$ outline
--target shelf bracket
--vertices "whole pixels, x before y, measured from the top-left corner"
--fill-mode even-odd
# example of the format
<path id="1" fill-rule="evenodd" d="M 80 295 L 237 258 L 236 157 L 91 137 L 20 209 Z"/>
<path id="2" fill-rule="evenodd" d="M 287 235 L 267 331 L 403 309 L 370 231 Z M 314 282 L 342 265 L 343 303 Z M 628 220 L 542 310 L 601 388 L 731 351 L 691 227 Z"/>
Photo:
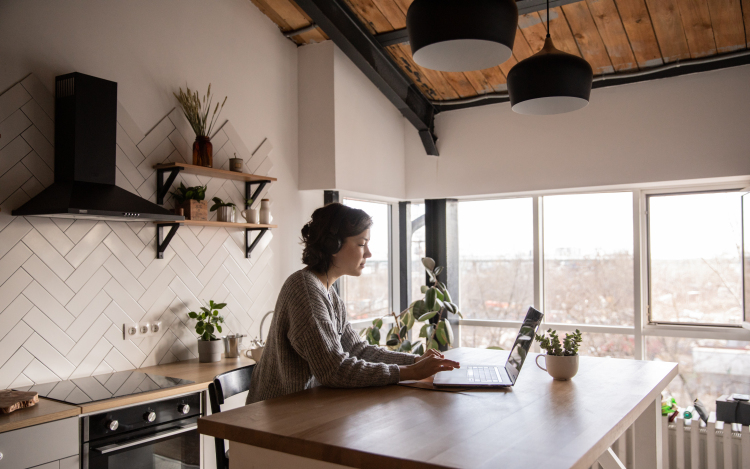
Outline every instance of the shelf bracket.
<path id="1" fill-rule="evenodd" d="M 246 200 L 251 199 L 255 202 L 257 197 L 258 197 L 264 188 L 268 183 L 268 181 L 246 181 L 246 190 L 245 194 Z M 252 186 L 257 184 L 258 186 L 253 193 Z M 246 208 L 251 208 L 247 205 L 246 203 Z M 252 192 L 252 195 L 249 194 Z"/>
<path id="2" fill-rule="evenodd" d="M 180 171 L 185 168 L 179 167 L 173 167 L 175 168 L 163 169 L 157 169 L 157 204 L 162 205 L 164 204 L 164 199 L 173 184 L 176 177 Z M 163 176 L 166 172 L 170 173 L 166 181 L 163 180 Z"/>
<path id="3" fill-rule="evenodd" d="M 246 259 L 251 259 L 251 254 L 262 238 L 268 229 L 269 228 L 246 228 L 245 233 Z M 250 245 L 250 231 L 259 231 L 258 234 Z"/>
<path id="4" fill-rule="evenodd" d="M 157 259 L 164 259 L 164 252 L 168 246 L 170 242 L 176 233 L 181 223 L 163 223 L 157 224 L 157 234 L 156 238 L 157 248 Z M 163 236 L 163 227 L 169 227 L 170 229 L 165 238 Z"/>

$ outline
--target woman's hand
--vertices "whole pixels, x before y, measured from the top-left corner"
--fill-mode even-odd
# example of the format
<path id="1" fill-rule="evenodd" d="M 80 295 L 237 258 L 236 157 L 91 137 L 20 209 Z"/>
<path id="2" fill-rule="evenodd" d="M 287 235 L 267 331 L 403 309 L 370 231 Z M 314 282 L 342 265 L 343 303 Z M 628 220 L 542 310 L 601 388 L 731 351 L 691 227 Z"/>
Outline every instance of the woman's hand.
<path id="1" fill-rule="evenodd" d="M 449 371 L 460 367 L 459 363 L 451 360 L 445 359 L 443 354 L 433 349 L 429 349 L 422 357 L 416 357 L 414 365 L 399 366 L 400 372 L 400 380 L 420 380 L 432 376 L 438 372 L 443 371 Z"/>

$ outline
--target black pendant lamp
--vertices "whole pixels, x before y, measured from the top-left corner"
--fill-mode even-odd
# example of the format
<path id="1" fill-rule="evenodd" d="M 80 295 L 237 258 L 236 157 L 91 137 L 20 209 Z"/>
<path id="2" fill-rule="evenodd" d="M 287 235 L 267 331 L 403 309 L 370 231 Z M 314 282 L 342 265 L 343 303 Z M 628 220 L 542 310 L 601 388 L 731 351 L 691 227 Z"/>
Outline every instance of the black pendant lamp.
<path id="1" fill-rule="evenodd" d="M 435 70 L 453 72 L 479 70 L 493 67 L 505 62 L 511 56 L 518 22 L 518 10 L 514 0 L 413 0 L 407 12 L 406 22 L 413 58 L 418 65 Z"/>
<path id="2" fill-rule="evenodd" d="M 512 110 L 520 114 L 549 115 L 569 112 L 584 108 L 589 101 L 593 78 L 592 68 L 587 61 L 577 56 L 556 49 L 549 34 L 549 0 L 547 0 L 547 34 L 543 48 L 539 52 L 515 65 L 507 75 L 507 84 Z"/>

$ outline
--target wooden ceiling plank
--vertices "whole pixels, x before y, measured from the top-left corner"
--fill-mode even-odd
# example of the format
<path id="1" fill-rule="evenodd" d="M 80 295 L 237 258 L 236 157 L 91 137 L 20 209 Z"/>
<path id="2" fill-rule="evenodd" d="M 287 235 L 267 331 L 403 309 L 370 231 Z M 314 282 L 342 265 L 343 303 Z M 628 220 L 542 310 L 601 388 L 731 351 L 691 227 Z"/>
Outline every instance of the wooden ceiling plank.
<path id="1" fill-rule="evenodd" d="M 747 44 L 742 15 L 743 12 L 740 0 L 708 0 L 708 4 L 710 13 L 714 36 L 718 53 L 726 53 L 746 48 Z"/>
<path id="2" fill-rule="evenodd" d="M 465 75 L 463 72 L 440 72 L 458 94 L 460 98 L 465 98 L 477 95 L 477 91 Z"/>
<path id="3" fill-rule="evenodd" d="M 374 3 L 390 23 L 394 29 L 402 29 L 406 27 L 406 18 L 405 14 L 396 3 L 394 0 L 373 0 Z"/>
<path id="4" fill-rule="evenodd" d="M 484 76 L 484 77 L 491 87 L 491 92 L 498 92 L 507 90 L 507 82 L 506 75 L 501 65 L 480 71 Z M 515 60 L 511 55 L 511 58 L 503 64 L 508 64 L 508 71 L 515 64 Z M 513 65 L 510 64 L 511 61 Z"/>
<path id="5" fill-rule="evenodd" d="M 577 56 L 582 57 L 582 55 L 563 12 L 560 7 L 550 8 L 550 13 L 551 21 L 549 21 L 550 35 L 558 49 Z M 540 17 L 546 20 L 546 12 L 540 12 Z"/>
<path id="6" fill-rule="evenodd" d="M 664 62 L 668 63 L 691 58 L 681 19 L 680 10 L 676 0 L 646 0 L 652 23 Z"/>
<path id="7" fill-rule="evenodd" d="M 477 95 L 485 94 L 493 92 L 494 90 L 493 86 L 489 82 L 481 70 L 475 70 L 473 71 L 467 71 L 463 73 L 476 92 Z"/>
<path id="8" fill-rule="evenodd" d="M 644 0 L 614 0 L 618 12 L 639 68 L 643 69 L 662 65 L 664 63 L 654 30 L 649 12 Z"/>
<path id="9" fill-rule="evenodd" d="M 343 0 L 357 16 L 361 23 L 366 26 L 370 33 L 374 35 L 380 33 L 392 31 L 394 28 L 388 20 L 373 2 L 372 0 Z"/>
<path id="10" fill-rule="evenodd" d="M 517 63 L 531 56 L 538 51 L 531 48 L 519 26 L 516 31 L 516 35 L 514 43 L 513 52 L 513 57 Z"/>
<path id="11" fill-rule="evenodd" d="M 750 0 L 742 0 L 741 4 L 743 13 L 745 31 L 746 39 L 746 46 L 750 49 Z"/>
<path id="12" fill-rule="evenodd" d="M 499 66 L 500 71 L 502 72 L 504 77 L 507 77 L 507 76 L 510 71 L 518 62 L 518 61 L 515 56 L 516 55 L 511 55 L 511 57 L 505 62 Z M 506 79 L 507 82 L 507 78 Z"/>
<path id="13" fill-rule="evenodd" d="M 521 15 L 519 17 L 519 27 L 527 43 L 533 52 L 535 53 L 541 50 L 544 44 L 545 38 L 547 33 L 545 26 L 537 12 Z"/>
<path id="14" fill-rule="evenodd" d="M 717 53 L 709 9 L 707 0 L 680 0 L 678 4 L 691 58 L 697 58 L 715 55 Z"/>
<path id="15" fill-rule="evenodd" d="M 575 40 L 586 61 L 591 65 L 594 75 L 608 74 L 614 73 L 614 69 L 603 41 L 597 29 L 596 25 L 586 2 L 582 1 L 565 5 L 561 7 Z"/>
<path id="16" fill-rule="evenodd" d="M 614 0 L 587 0 L 588 6 L 602 40 L 603 41 L 614 69 L 619 72 L 637 69 L 638 66 L 620 16 L 615 5 Z"/>
<path id="17" fill-rule="evenodd" d="M 396 63 L 427 98 L 432 100 L 449 99 L 444 97 L 440 91 L 432 83 L 425 73 L 411 60 L 411 56 L 406 54 L 401 44 L 391 45 L 385 48 L 393 58 Z"/>
<path id="18" fill-rule="evenodd" d="M 311 25 L 313 21 L 303 12 L 299 8 L 292 0 L 264 0 L 270 8 L 271 8 L 289 24 L 291 30 L 299 29 Z"/>
<path id="19" fill-rule="evenodd" d="M 280 27 L 282 31 L 290 31 L 294 29 L 272 8 L 263 0 L 251 0 L 252 3 L 264 14 Z"/>
<path id="20" fill-rule="evenodd" d="M 325 41 L 329 39 L 327 35 L 319 28 L 316 28 L 312 30 L 293 37 L 303 39 L 305 44 L 309 44 L 320 43 Z"/>
<path id="21" fill-rule="evenodd" d="M 394 0 L 405 16 L 407 14 L 409 6 L 410 6 L 413 0 Z"/>

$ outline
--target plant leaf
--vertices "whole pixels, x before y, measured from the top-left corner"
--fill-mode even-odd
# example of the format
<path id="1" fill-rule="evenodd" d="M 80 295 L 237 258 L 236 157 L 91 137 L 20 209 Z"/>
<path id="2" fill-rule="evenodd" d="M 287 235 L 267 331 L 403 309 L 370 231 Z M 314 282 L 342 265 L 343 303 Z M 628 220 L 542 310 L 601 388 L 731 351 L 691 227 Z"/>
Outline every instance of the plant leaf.
<path id="1" fill-rule="evenodd" d="M 379 328 L 373 328 L 371 333 L 372 337 L 375 342 L 375 343 L 379 343 L 381 337 Z"/>
<path id="2" fill-rule="evenodd" d="M 442 321 L 438 324 L 436 332 L 436 337 L 441 345 L 447 345 L 448 341 L 447 340 L 447 336 L 445 330 L 445 323 L 446 322 Z"/>
<path id="3" fill-rule="evenodd" d="M 444 268 L 443 266 L 439 266 L 435 268 L 434 271 L 435 276 L 438 276 L 443 272 Z"/>
<path id="4" fill-rule="evenodd" d="M 454 336 L 451 325 L 450 324 L 447 320 L 442 321 L 445 325 L 444 329 L 445 329 L 446 336 L 448 344 L 452 344 L 454 340 Z"/>
<path id="5" fill-rule="evenodd" d="M 419 337 L 422 337 L 426 338 L 428 337 L 427 332 L 427 330 L 429 326 L 429 324 L 424 324 L 420 330 Z"/>
<path id="6" fill-rule="evenodd" d="M 424 294 L 425 294 L 430 287 L 426 286 L 427 285 L 422 285 L 420 288 L 421 293 Z"/>
<path id="7" fill-rule="evenodd" d="M 219 333 L 223 332 L 222 331 L 222 327 L 218 325 L 217 324 L 216 328 Z"/>
<path id="8" fill-rule="evenodd" d="M 383 323 L 382 319 L 379 318 L 379 319 L 374 320 L 373 323 L 374 327 L 379 329 L 380 328 L 382 327 Z"/>
<path id="9" fill-rule="evenodd" d="M 409 310 L 404 316 L 403 321 L 407 328 L 407 329 L 411 329 L 415 323 L 415 319 L 413 313 Z"/>
<path id="10" fill-rule="evenodd" d="M 437 312 L 433 311 L 434 312 L 429 312 L 419 317 L 417 320 L 421 322 L 429 320 L 437 314 Z"/>
<path id="11" fill-rule="evenodd" d="M 424 300 L 419 300 L 414 303 L 412 310 L 412 312 L 415 318 L 419 318 L 425 314 L 428 313 L 428 309 L 426 305 Z"/>
<path id="12" fill-rule="evenodd" d="M 439 349 L 437 341 L 433 340 L 430 340 L 427 345 L 427 350 L 432 349 L 438 350 Z"/>
<path id="13" fill-rule="evenodd" d="M 434 271 L 435 267 L 435 262 L 432 258 L 426 257 L 425 257 L 421 259 L 422 263 L 426 270 L 430 272 L 431 273 Z"/>
<path id="14" fill-rule="evenodd" d="M 425 302 L 426 308 L 430 311 L 434 311 L 435 302 L 436 298 L 436 289 L 434 288 L 429 288 L 425 296 Z"/>
<path id="15" fill-rule="evenodd" d="M 418 347 L 414 350 L 411 352 L 417 355 L 423 355 L 425 351 L 424 350 L 423 344 L 420 343 Z"/>
<path id="16" fill-rule="evenodd" d="M 214 304 L 214 308 L 217 309 L 222 309 L 228 304 L 226 303 L 220 303 L 218 304 Z"/>
<path id="17" fill-rule="evenodd" d="M 191 318 L 195 319 L 199 316 L 194 312 L 189 312 L 188 315 Z"/>
<path id="18" fill-rule="evenodd" d="M 399 348 L 399 351 L 405 352 L 409 352 L 411 350 L 412 346 L 411 342 L 409 340 L 405 340 L 401 345 Z"/>

